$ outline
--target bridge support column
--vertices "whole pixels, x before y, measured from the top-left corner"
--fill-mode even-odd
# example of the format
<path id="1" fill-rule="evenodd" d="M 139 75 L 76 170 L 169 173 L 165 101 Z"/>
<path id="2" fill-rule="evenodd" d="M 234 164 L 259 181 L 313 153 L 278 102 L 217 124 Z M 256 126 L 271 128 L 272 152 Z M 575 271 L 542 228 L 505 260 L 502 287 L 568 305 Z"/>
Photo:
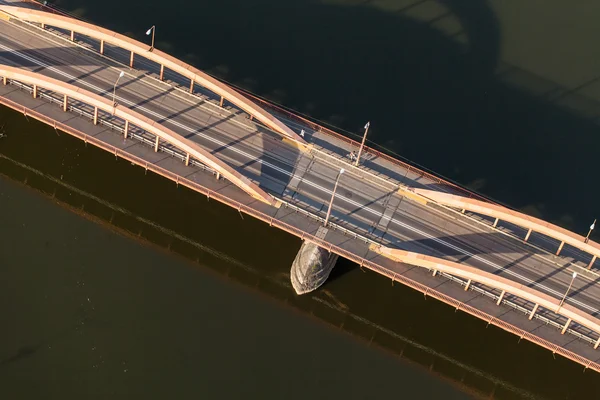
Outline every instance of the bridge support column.
<path id="1" fill-rule="evenodd" d="M 98 108 L 96 107 L 94 108 L 94 112 L 93 121 L 94 125 L 97 125 L 98 121 Z"/>
<path id="2" fill-rule="evenodd" d="M 535 304 L 535 305 L 531 312 L 529 317 L 527 318 L 530 320 L 532 320 L 539 306 L 539 304 Z"/>
<path id="3" fill-rule="evenodd" d="M 63 110 L 65 113 L 68 109 L 68 96 L 66 95 L 64 95 L 63 102 Z"/>
<path id="4" fill-rule="evenodd" d="M 462 208 L 461 213 L 464 214 L 466 210 L 464 208 L 463 210 Z"/>
<path id="5" fill-rule="evenodd" d="M 592 259 L 588 265 L 587 269 L 590 270 L 597 258 L 598 257 L 594 255 Z"/>
<path id="6" fill-rule="evenodd" d="M 155 146 L 154 147 L 154 151 L 156 152 L 158 151 L 159 143 L 159 138 L 160 137 L 156 136 Z"/>
<path id="7" fill-rule="evenodd" d="M 130 55 L 130 65 L 129 63 L 130 68 L 133 68 L 134 62 L 134 52 L 132 51 Z"/>
<path id="8" fill-rule="evenodd" d="M 556 255 L 557 257 L 560 253 L 564 245 L 564 242 L 561 242 L 558 249 L 556 253 Z"/>
<path id="9" fill-rule="evenodd" d="M 73 41 L 74 41 L 74 31 L 71 31 L 70 40 Z"/>
<path id="10" fill-rule="evenodd" d="M 597 349 L 600 344 L 600 337 L 596 342 L 594 346 L 594 349 Z"/>
<path id="11" fill-rule="evenodd" d="M 496 228 L 499 221 L 499 218 L 496 218 L 494 222 L 493 227 Z"/>
<path id="12" fill-rule="evenodd" d="M 220 178 L 220 174 L 217 170 L 216 175 L 216 179 L 219 180 Z"/>
<path id="13" fill-rule="evenodd" d="M 434 278 L 437 274 L 437 270 L 434 269 L 432 275 Z"/>
<path id="14" fill-rule="evenodd" d="M 224 102 L 224 98 L 225 97 L 221 96 L 219 106 L 222 107 L 223 107 Z"/>
<path id="15" fill-rule="evenodd" d="M 565 324 L 561 332 L 561 335 L 565 335 L 564 334 L 568 328 L 570 324 L 572 321 L 572 320 L 570 317 Z"/>
<path id="16" fill-rule="evenodd" d="M 101 40 L 100 43 L 100 54 L 102 54 L 103 56 L 104 52 L 104 40 Z"/>
<path id="17" fill-rule="evenodd" d="M 125 120 L 124 135 L 125 140 L 128 136 L 129 124 L 128 120 Z"/>
<path id="18" fill-rule="evenodd" d="M 33 98 L 37 98 L 37 85 L 33 85 L 33 93 L 32 91 Z"/>
<path id="19" fill-rule="evenodd" d="M 250 121 L 253 121 L 254 117 L 253 115 L 250 115 Z"/>
<path id="20" fill-rule="evenodd" d="M 532 232 L 532 229 L 529 229 L 524 240 L 526 243 L 529 238 Z"/>
<path id="21" fill-rule="evenodd" d="M 188 166 L 189 166 L 190 159 L 190 155 L 189 152 L 186 156 L 185 165 Z"/>
<path id="22" fill-rule="evenodd" d="M 464 291 L 467 291 L 469 288 L 471 283 L 471 279 L 470 278 L 464 288 Z"/>
<path id="23" fill-rule="evenodd" d="M 45 23 L 41 23 L 41 29 L 45 29 Z"/>
<path id="24" fill-rule="evenodd" d="M 189 92 L 192 93 L 193 93 L 194 85 L 195 81 L 194 83 L 194 79 L 192 79 L 190 83 L 190 85 Z"/>
<path id="25" fill-rule="evenodd" d="M 498 305 L 500 305 L 506 292 L 504 289 L 498 299 L 497 304 Z"/>
<path id="26" fill-rule="evenodd" d="M 162 82 L 164 79 L 164 65 L 161 64 L 160 73 L 160 77 L 159 77 Z"/>
<path id="27" fill-rule="evenodd" d="M 7 77 L 3 77 L 3 85 L 7 85 Z"/>
<path id="28" fill-rule="evenodd" d="M 290 271 L 290 280 L 295 291 L 298 295 L 310 292 L 318 288 L 326 281 L 338 258 L 338 255 L 327 250 L 311 242 L 304 241 L 297 255 L 292 264 Z M 317 231 L 315 237 L 322 239 L 325 237 L 328 231 L 325 227 L 320 227 Z"/>

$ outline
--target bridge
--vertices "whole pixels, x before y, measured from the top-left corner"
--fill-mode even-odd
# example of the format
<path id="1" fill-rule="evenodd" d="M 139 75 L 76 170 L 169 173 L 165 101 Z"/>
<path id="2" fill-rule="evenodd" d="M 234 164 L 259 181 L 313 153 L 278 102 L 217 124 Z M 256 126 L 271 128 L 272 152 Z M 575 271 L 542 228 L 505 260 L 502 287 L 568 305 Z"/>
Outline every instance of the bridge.
<path id="1" fill-rule="evenodd" d="M 110 30 L 92 25 L 33 2 L 0 1 L 0 102 L 30 118 L 34 118 L 174 182 L 256 218 L 389 278 L 392 284 L 404 284 L 478 318 L 600 373 L 600 294 L 596 259 L 600 254 L 600 245 L 582 236 L 486 199 L 461 187 L 366 146 L 357 166 L 347 156 L 361 144 L 285 109 L 229 85 L 159 50 Z"/>

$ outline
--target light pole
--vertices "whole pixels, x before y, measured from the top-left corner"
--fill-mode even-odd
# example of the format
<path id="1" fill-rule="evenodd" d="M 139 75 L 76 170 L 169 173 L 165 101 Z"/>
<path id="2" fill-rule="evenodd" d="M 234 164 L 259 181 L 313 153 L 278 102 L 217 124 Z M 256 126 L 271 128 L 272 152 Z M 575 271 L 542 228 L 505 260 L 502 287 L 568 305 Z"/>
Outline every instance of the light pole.
<path id="1" fill-rule="evenodd" d="M 574 281 L 577 276 L 577 272 L 573 272 L 572 277 L 572 279 L 561 301 L 556 312 L 558 314 L 571 288 Z"/>
<path id="2" fill-rule="evenodd" d="M 124 76 L 124 72 L 122 71 L 121 71 L 114 85 L 113 92 L 113 107 L 115 107 L 117 106 L 116 97 L 116 87 L 120 79 Z"/>
<path id="3" fill-rule="evenodd" d="M 358 166 L 363 148 L 365 143 L 368 131 L 370 126 L 370 122 L 367 122 L 365 126 L 364 127 L 365 131 L 364 134 L 355 163 L 355 166 Z"/>
<path id="4" fill-rule="evenodd" d="M 595 228 L 596 218 L 591 226 L 590 225 L 589 231 L 585 239 L 584 243 L 588 243 L 590 235 L 594 229 Z"/>
<path id="5" fill-rule="evenodd" d="M 148 35 L 152 34 L 152 41 L 151 46 L 149 51 L 152 52 L 154 48 L 155 31 L 156 29 L 155 25 L 154 25 L 146 31 L 146 35 Z"/>
<path id="6" fill-rule="evenodd" d="M 339 181 L 341 175 L 346 171 L 342 168 L 339 172 L 337 176 L 331 198 L 329 204 L 327 213 L 326 218 L 324 222 L 324 226 L 326 227 L 329 219 L 335 195 Z"/>

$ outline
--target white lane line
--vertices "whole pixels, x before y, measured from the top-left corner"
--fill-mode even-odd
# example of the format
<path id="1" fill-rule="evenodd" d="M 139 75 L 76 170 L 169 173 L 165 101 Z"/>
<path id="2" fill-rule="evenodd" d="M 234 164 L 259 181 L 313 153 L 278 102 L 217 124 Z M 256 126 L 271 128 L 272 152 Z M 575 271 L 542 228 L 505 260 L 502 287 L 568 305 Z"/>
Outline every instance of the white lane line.
<path id="1" fill-rule="evenodd" d="M 307 133 L 315 135 L 320 133 L 305 125 L 304 125 L 297 121 L 290 119 L 282 114 L 280 114 L 276 117 L 287 124 L 290 128 L 295 129 L 299 132 L 303 128 Z M 138 61 L 139 64 L 147 67 L 149 72 L 154 65 L 142 57 L 142 59 Z M 124 57 L 128 52 L 120 48 L 116 48 L 112 50 Z M 553 245 L 554 243 L 552 240 L 544 235 L 540 238 L 547 244 Z M 187 96 L 176 96 L 181 100 L 188 103 L 193 104 Z M 452 194 L 452 190 L 442 187 L 438 189 L 442 192 Z M 382 221 L 389 220 L 391 217 L 382 214 L 381 219 Z M 163 89 L 155 85 L 151 84 L 148 85 L 157 89 Z M 393 183 L 382 178 L 387 184 L 394 185 Z M 317 150 L 328 156 L 333 157 L 324 151 Z M 163 82 L 166 85 L 177 88 L 176 86 Z M 246 128 L 251 128 L 244 124 L 240 124 Z M 201 88 L 205 92 L 209 92 L 207 89 Z M 507 235 L 510 237 L 515 238 L 515 235 Z M 553 262 L 544 258 L 542 258 L 546 261 Z M 409 172 L 408 170 L 404 168 L 405 172 Z M 428 180 L 432 183 L 436 183 L 434 181 Z M 154 78 L 152 76 L 148 75 L 150 78 Z M 567 250 L 562 252 L 566 254 Z M 267 126 L 265 128 L 270 130 Z M 371 173 L 368 170 L 367 173 Z M 291 166 L 288 162 L 287 164 Z"/>
<path id="2" fill-rule="evenodd" d="M 281 114 L 278 118 L 287 123 L 290 127 L 295 128 L 299 131 L 301 127 L 306 129 L 309 133 L 317 134 L 317 132 L 306 126 L 302 125 L 298 122 L 290 119 Z M 189 104 L 196 104 L 190 101 L 189 96 L 181 96 L 174 93 L 175 97 Z M 138 62 L 139 64 L 148 66 L 148 70 L 154 65 L 143 57 Z M 155 89 L 162 90 L 163 88 L 150 82 L 144 81 L 142 82 Z M 209 120 L 215 111 L 203 105 L 201 106 L 209 115 Z M 122 55 L 128 54 L 126 51 L 120 48 L 116 48 L 112 50 Z M 389 220 L 392 218 L 386 215 L 382 212 L 380 219 L 382 221 Z M 251 127 L 247 125 L 234 120 L 233 122 L 240 125 L 245 129 L 251 129 Z M 547 243 L 553 243 L 546 237 L 542 235 L 542 239 Z M 293 166 L 284 160 L 278 160 L 281 162 L 289 166 Z M 40 35 L 37 35 L 43 40 L 48 41 L 49 39 Z M 176 89 L 178 87 L 162 82 L 164 84 Z M 442 187 L 441 192 L 451 193 L 450 189 L 445 191 Z M 87 50 L 91 51 L 88 47 L 82 47 Z M 201 89 L 206 92 L 206 89 L 202 88 Z M 391 182 L 385 180 L 386 182 L 391 184 Z M 212 128 L 216 130 L 221 130 L 216 128 Z M 149 74 L 148 77 L 153 78 Z M 228 132 L 222 131 L 226 134 Z M 328 156 L 326 152 L 323 153 Z M 57 43 L 55 42 L 50 40 L 53 43 Z"/>
<path id="3" fill-rule="evenodd" d="M 305 125 L 303 125 L 299 122 L 291 119 L 282 114 L 280 114 L 276 117 L 287 124 L 290 128 L 295 129 L 299 132 L 303 128 L 307 133 L 315 135 L 320 133 Z M 138 63 L 143 66 L 145 65 L 150 72 L 150 68 L 154 66 L 152 63 L 143 58 Z M 540 238 L 547 244 L 553 245 L 555 243 L 552 240 L 544 235 L 543 234 Z M 124 56 L 128 53 L 122 49 L 117 48 L 113 50 L 123 56 Z M 453 192 L 449 189 L 443 187 L 438 189 L 442 192 L 452 194 Z M 390 220 L 392 217 L 385 215 L 381 215 L 381 221 Z M 181 100 L 193 104 L 187 97 L 177 96 Z M 333 157 L 324 151 L 317 150 L 328 156 Z M 383 180 L 391 185 L 395 185 L 391 181 Z M 172 87 L 177 87 L 164 82 L 163 83 Z M 149 85 L 155 88 L 160 89 L 160 88 L 154 85 Z M 243 127 L 249 128 L 247 125 L 241 124 Z M 546 259 L 542 257 L 544 261 L 553 262 Z M 210 92 L 203 88 L 201 89 L 205 92 Z M 516 237 L 513 235 L 507 235 L 512 238 Z M 432 183 L 436 183 L 434 181 L 428 180 Z M 403 169 L 407 172 L 410 172 L 406 169 Z M 567 250 L 562 252 L 566 254 Z M 152 76 L 148 75 L 151 79 Z M 266 127 L 264 128 L 268 129 L 270 128 Z M 371 173 L 368 170 L 367 173 Z"/>
<path id="4" fill-rule="evenodd" d="M 199 133 L 194 129 L 173 120 L 169 120 L 170 123 L 179 127 L 216 144 L 226 147 L 238 154 L 269 167 L 274 170 L 292 177 L 292 173 L 288 171 L 253 156 L 239 149 L 231 147 L 226 143 L 222 142 L 203 133 Z M 497 270 L 502 270 L 502 267 L 488 260 L 431 235 L 403 222 L 390 218 L 390 222 L 394 222 L 396 224 L 463 254 L 479 261 Z M 107 92 L 106 90 L 81 80 L 74 76 L 59 70 L 39 60 L 22 53 L 4 45 L 0 44 L 1 48 L 56 73 L 76 82 L 93 89 L 99 93 Z M 562 297 L 564 293 L 559 292 L 544 285 L 535 283 L 535 281 L 513 271 L 505 270 L 503 272 L 534 286 L 557 296 Z M 357 206 L 379 217 L 380 213 L 353 200 L 343 197 L 339 197 L 343 200 L 355 206 Z M 599 310 L 580 301 L 569 297 L 566 301 L 577 305 L 594 313 L 598 312 Z M 148 109 L 144 107 L 136 107 L 136 108 L 165 121 L 167 117 Z M 308 180 L 304 180 L 305 183 L 330 195 L 332 191 L 316 184 Z M 117 95 L 120 103 L 135 106 L 134 103 Z"/>
<path id="5" fill-rule="evenodd" d="M 294 128 L 299 132 L 303 128 L 307 133 L 315 135 L 320 133 L 297 121 L 290 119 L 282 114 L 280 114 L 276 117 L 287 124 L 290 128 Z M 137 62 L 140 64 L 147 67 L 149 72 L 154 65 L 150 62 L 143 58 Z M 115 48 L 114 51 L 122 56 L 128 55 L 127 51 L 120 48 Z M 544 235 L 540 238 L 547 244 L 554 244 L 553 241 Z M 453 192 L 449 189 L 443 187 L 439 189 L 442 192 L 452 194 Z M 176 96 L 186 102 L 191 103 L 189 99 L 187 98 Z M 382 220 L 391 219 L 387 215 L 382 215 Z M 393 182 L 385 180 L 389 185 L 394 185 Z M 160 89 L 160 88 L 154 85 L 149 85 L 155 88 Z M 331 156 L 325 152 L 320 151 L 327 156 Z M 242 124 L 243 127 L 249 128 L 249 126 Z M 408 170 L 404 168 L 405 172 L 409 172 Z M 432 183 L 436 183 L 434 181 L 428 180 Z M 206 92 L 210 92 L 203 88 L 202 88 Z M 172 84 L 168 86 L 175 87 Z M 510 235 L 509 236 L 514 238 L 514 236 Z M 371 173 L 368 170 L 367 173 Z"/>
<path id="6" fill-rule="evenodd" d="M 300 127 L 308 129 L 306 131 L 312 131 L 313 134 L 318 133 L 309 127 L 302 125 L 298 122 L 285 117 L 286 116 L 282 115 L 278 118 L 284 121 L 289 125 L 295 126 L 297 130 Z M 548 244 L 554 244 L 549 238 L 544 235 L 542 235 L 541 239 Z M 142 57 L 142 61 L 141 59 L 139 64 L 151 66 L 153 65 L 148 61 Z M 127 54 L 127 52 L 120 48 L 114 48 L 115 52 L 125 54 Z M 162 89 L 157 86 L 149 83 L 150 82 L 143 82 L 157 89 Z M 444 190 L 442 187 L 441 192 L 452 193 L 450 190 Z M 49 39 L 38 34 L 38 36 L 44 40 L 49 40 Z M 383 214 L 381 217 L 383 219 L 391 219 Z M 188 101 L 187 97 L 185 98 L 178 96 L 181 100 Z M 88 47 L 80 46 L 84 49 L 90 51 Z M 245 128 L 249 128 L 249 126 L 239 123 Z M 0 0 L 1 3 L 6 3 L 6 0 Z M 212 114 L 212 110 L 208 110 L 208 108 L 205 109 Z M 176 86 L 170 85 L 171 86 L 177 88 Z M 204 105 L 200 107 L 205 108 Z M 543 259 L 547 262 L 549 260 Z M 512 237 L 512 235 L 508 235 Z"/>

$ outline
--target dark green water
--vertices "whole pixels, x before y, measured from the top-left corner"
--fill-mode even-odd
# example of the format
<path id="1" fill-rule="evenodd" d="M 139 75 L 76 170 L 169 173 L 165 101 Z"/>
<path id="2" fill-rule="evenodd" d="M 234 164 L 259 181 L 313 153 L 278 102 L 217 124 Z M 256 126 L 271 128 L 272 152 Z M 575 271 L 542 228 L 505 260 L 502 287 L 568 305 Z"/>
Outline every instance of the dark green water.
<path id="1" fill-rule="evenodd" d="M 600 388 L 599 376 L 535 346 L 431 300 L 342 261 L 328 284 L 316 295 L 298 299 L 287 285 L 289 267 L 300 244 L 296 239 L 163 180 L 48 128 L 2 109 L 1 120 L 9 137 L 0 141 L 1 190 L 10 200 L 2 200 L 2 288 L 7 326 L 2 335 L 0 381 L 12 397 L 38 398 L 43 395 L 106 398 L 113 392 L 121 397 L 187 398 L 191 396 L 293 398 L 291 386 L 298 384 L 297 396 L 368 398 L 405 395 L 409 398 L 452 398 L 455 388 L 498 399 L 541 398 L 555 399 L 592 398 Z M 502 36 L 492 8 L 484 2 L 444 2 L 461 21 L 469 48 L 405 13 L 402 3 L 392 4 L 393 13 L 366 2 L 254 1 L 172 2 L 94 1 L 61 1 L 62 8 L 81 13 L 85 18 L 139 38 L 150 25 L 157 24 L 157 46 L 257 93 L 350 130 L 359 130 L 365 119 L 373 120 L 373 141 L 509 204 L 538 212 L 569 227 L 584 229 L 593 213 L 595 187 L 586 188 L 587 197 L 557 195 L 557 183 L 564 192 L 577 192 L 590 181 L 598 139 L 595 124 L 503 83 L 496 75 Z M 103 229 L 63 209 L 67 207 L 102 224 Z M 362 339 L 357 341 L 314 321 L 320 321 Z M 55 207 L 35 191 L 61 202 Z M 8 181 L 25 182 L 33 191 Z M 131 237 L 124 240 L 106 227 Z"/>

